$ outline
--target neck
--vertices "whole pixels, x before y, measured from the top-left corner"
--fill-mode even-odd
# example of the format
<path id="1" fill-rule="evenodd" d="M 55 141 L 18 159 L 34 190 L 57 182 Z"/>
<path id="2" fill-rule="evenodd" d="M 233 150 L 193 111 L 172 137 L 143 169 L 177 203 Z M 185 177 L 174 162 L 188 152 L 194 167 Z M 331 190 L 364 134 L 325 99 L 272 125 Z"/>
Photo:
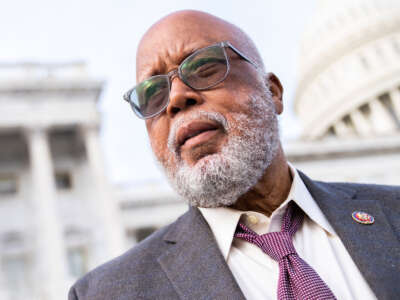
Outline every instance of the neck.
<path id="1" fill-rule="evenodd" d="M 262 177 L 255 186 L 239 198 L 237 202 L 232 207 L 232 208 L 244 211 L 254 211 L 262 213 L 267 216 L 270 216 L 275 209 L 279 207 L 281 203 L 285 201 L 289 193 L 292 183 L 292 176 L 282 149 L 280 149 L 272 164 L 267 169 Z"/>

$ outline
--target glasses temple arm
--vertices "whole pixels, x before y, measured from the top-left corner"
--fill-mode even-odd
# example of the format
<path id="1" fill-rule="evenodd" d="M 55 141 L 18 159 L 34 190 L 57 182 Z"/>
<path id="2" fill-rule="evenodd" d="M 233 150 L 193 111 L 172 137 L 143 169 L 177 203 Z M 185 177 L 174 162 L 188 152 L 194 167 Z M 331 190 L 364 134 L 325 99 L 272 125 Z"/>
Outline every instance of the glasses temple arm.
<path id="1" fill-rule="evenodd" d="M 257 69 L 259 69 L 259 67 L 249 58 L 245 55 L 239 50 L 230 43 L 231 42 L 226 41 L 224 42 L 222 42 L 222 46 L 231 48 L 232 52 L 233 51 L 242 58 L 251 64 Z"/>

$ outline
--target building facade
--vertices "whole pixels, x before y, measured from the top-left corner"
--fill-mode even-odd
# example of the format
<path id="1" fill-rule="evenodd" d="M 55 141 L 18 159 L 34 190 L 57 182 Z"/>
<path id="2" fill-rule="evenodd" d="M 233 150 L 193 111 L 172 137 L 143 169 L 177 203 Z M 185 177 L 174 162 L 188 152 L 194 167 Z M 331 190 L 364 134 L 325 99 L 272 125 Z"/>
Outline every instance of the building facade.
<path id="1" fill-rule="evenodd" d="M 96 106 L 103 83 L 88 76 L 82 63 L 65 64 L 13 64 L 0 66 L 0 242 L 0 299 L 32 299 L 45 300 L 65 298 L 68 288 L 78 276 L 109 258 L 118 255 L 124 247 L 125 240 L 119 216 L 119 209 L 105 176 L 99 142 L 99 117 Z"/>
<path id="2" fill-rule="evenodd" d="M 366 182 L 398 185 L 400 181 L 400 2 L 392 0 L 341 0 L 337 1 L 319 0 L 315 15 L 303 36 L 299 61 L 299 81 L 294 106 L 304 128 L 300 139 L 289 143 L 285 146 L 288 157 L 298 168 L 315 178 L 325 180 Z"/>
<path id="3" fill-rule="evenodd" d="M 295 102 L 295 110 L 304 127 L 302 140 L 320 140 L 330 136 L 342 138 L 389 136 L 398 133 L 400 126 L 400 2 L 392 0 L 342 0 L 336 1 L 320 0 L 315 15 L 303 37 L 299 62 L 299 79 Z"/>

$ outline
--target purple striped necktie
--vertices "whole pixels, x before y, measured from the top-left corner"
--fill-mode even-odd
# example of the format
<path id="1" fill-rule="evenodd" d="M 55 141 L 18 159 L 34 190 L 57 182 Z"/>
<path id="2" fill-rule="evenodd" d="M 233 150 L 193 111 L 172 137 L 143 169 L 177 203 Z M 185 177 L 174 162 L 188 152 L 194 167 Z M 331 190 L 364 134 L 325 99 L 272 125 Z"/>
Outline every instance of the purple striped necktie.
<path id="1" fill-rule="evenodd" d="M 289 204 L 282 221 L 281 232 L 272 232 L 261 235 L 259 235 L 241 223 L 238 224 L 235 234 L 235 237 L 243 239 L 258 246 L 273 259 L 278 262 L 279 266 L 278 293 L 278 300 L 289 300 L 298 299 L 305 300 L 336 299 L 333 293 L 316 272 L 302 259 L 298 255 L 293 245 L 292 238 L 296 231 L 301 225 L 304 218 L 304 212 L 293 202 Z"/>

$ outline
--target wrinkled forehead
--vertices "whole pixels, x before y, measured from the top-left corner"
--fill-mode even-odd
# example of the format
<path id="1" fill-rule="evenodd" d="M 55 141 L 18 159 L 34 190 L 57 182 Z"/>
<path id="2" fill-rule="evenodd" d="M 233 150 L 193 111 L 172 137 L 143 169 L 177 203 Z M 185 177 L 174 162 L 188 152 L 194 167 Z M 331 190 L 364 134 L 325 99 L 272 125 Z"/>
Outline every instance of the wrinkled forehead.
<path id="1" fill-rule="evenodd" d="M 142 39 L 139 45 L 136 58 L 136 73 L 137 83 L 151 76 L 167 73 L 178 66 L 182 61 L 185 58 L 196 50 L 213 44 L 218 42 L 227 40 L 235 44 L 240 43 L 234 35 L 231 28 L 227 24 L 215 19 L 199 18 L 188 19 L 180 16 L 180 18 L 173 18 L 166 20 L 162 20 L 151 27 Z"/>

